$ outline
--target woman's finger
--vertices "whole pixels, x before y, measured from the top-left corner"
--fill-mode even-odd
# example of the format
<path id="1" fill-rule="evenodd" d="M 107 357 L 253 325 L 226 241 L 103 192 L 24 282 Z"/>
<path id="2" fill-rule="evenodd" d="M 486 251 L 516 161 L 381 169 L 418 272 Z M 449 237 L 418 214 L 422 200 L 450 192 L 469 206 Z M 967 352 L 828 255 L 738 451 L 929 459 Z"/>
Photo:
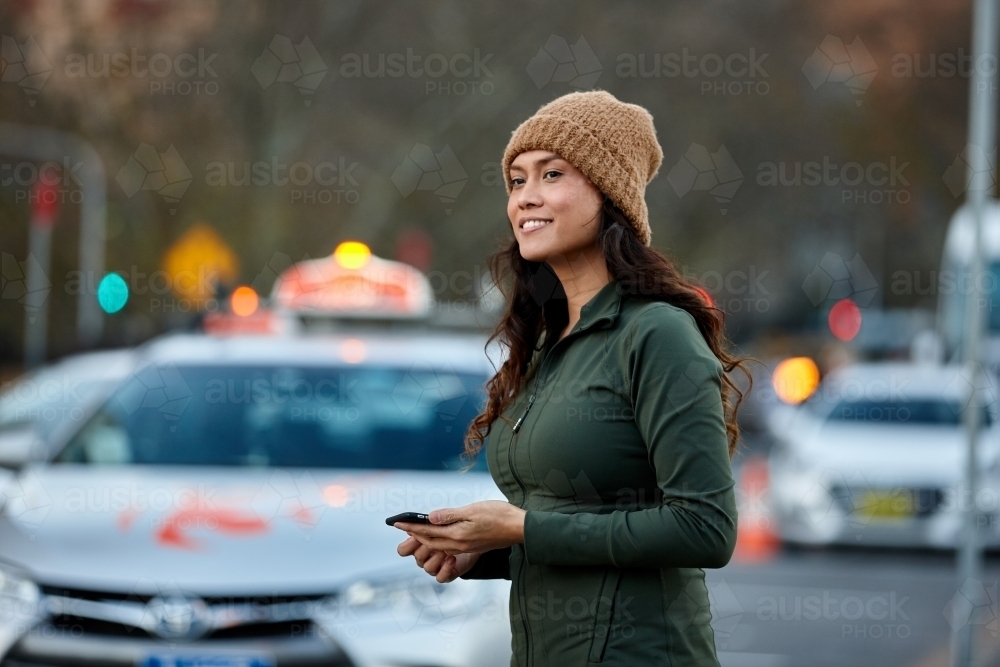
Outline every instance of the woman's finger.
<path id="1" fill-rule="evenodd" d="M 441 551 L 447 548 L 462 550 L 459 545 L 456 544 L 454 540 L 450 538 L 434 537 L 419 535 L 413 535 L 421 544 L 430 549 L 436 551 Z"/>
<path id="2" fill-rule="evenodd" d="M 423 545 L 413 537 L 409 537 L 397 546 L 397 553 L 403 557 L 411 555 L 419 548 Z"/>
<path id="3" fill-rule="evenodd" d="M 454 530 L 454 525 L 450 524 L 439 525 L 429 524 L 406 524 L 400 523 L 396 525 L 410 534 L 416 536 L 439 537 L 445 537 L 452 534 Z"/>
<path id="4" fill-rule="evenodd" d="M 446 556 L 443 552 L 434 552 L 427 560 L 422 568 L 429 574 L 432 575 L 437 575 Z"/>
<path id="5" fill-rule="evenodd" d="M 444 560 L 436 576 L 436 580 L 440 583 L 448 583 L 452 581 L 456 578 L 456 564 L 454 556 L 447 556 Z"/>
<path id="6" fill-rule="evenodd" d="M 413 553 L 416 562 L 419 567 L 424 567 L 425 562 L 437 551 L 425 545 L 419 544 L 418 548 Z"/>

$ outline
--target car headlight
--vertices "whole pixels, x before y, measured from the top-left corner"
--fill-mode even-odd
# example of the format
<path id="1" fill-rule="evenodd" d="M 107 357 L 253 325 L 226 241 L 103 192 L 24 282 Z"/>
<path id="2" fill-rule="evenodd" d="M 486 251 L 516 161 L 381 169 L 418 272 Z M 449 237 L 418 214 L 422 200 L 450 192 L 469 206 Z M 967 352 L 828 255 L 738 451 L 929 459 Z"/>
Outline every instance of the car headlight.
<path id="1" fill-rule="evenodd" d="M 38 615 L 40 595 L 38 587 L 26 574 L 3 564 L 0 568 L 0 625 L 21 622 L 34 618 Z"/>
<path id="2" fill-rule="evenodd" d="M 448 583 L 440 583 L 432 576 L 424 572 L 416 573 L 408 572 L 389 576 L 365 578 L 354 582 L 345 588 L 343 592 L 344 603 L 359 611 L 387 608 L 409 603 L 415 599 L 426 602 L 432 599 L 444 602 L 456 596 L 457 589 L 463 587 L 467 580 L 458 580 Z"/>

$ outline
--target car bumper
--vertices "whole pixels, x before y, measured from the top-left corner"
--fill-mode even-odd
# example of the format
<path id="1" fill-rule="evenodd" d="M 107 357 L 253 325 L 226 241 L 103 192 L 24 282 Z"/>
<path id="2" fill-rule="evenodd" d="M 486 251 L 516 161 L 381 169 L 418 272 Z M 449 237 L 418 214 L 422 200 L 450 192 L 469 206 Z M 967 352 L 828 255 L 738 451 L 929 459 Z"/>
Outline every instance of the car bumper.
<path id="1" fill-rule="evenodd" d="M 54 634 L 58 628 L 41 624 L 30 631 L 15 644 L 0 663 L 0 667 L 78 667 L 99 665 L 103 667 L 136 667 L 147 655 L 184 653 L 205 656 L 264 655 L 282 667 L 301 667 L 321 665 L 336 667 L 353 667 L 354 664 L 342 650 L 329 640 L 319 635 L 276 639 L 236 639 L 188 642 L 184 643 L 144 638 L 101 636 Z"/>
<path id="2" fill-rule="evenodd" d="M 775 529 L 781 539 L 787 542 L 818 545 L 830 544 L 889 547 L 916 547 L 952 549 L 960 543 L 966 514 L 953 502 L 939 501 L 934 507 L 913 515 L 896 517 L 876 516 L 866 512 L 863 507 L 845 498 L 844 490 L 826 481 L 820 481 L 818 475 L 793 475 L 771 474 L 768 503 Z M 990 549 L 1000 548 L 1000 516 L 994 507 L 980 509 L 981 520 L 979 537 L 984 547 Z M 915 495 L 920 489 L 913 489 Z"/>

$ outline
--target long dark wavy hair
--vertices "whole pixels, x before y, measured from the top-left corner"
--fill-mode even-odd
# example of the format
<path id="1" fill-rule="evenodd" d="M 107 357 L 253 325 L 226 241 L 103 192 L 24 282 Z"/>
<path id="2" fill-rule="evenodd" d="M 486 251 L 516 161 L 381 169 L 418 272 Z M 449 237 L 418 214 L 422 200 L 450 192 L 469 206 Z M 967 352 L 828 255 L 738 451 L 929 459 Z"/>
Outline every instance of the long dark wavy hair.
<path id="1" fill-rule="evenodd" d="M 496 340 L 509 352 L 499 371 L 486 383 L 487 400 L 484 410 L 472 421 L 465 435 L 463 459 L 470 461 L 464 469 L 471 468 L 496 419 L 508 420 L 502 414 L 521 388 L 534 352 L 543 333 L 548 342 L 559 335 L 569 322 L 566 296 L 561 283 L 547 264 L 523 259 L 516 238 L 489 257 L 488 264 L 494 283 L 503 294 L 507 307 L 487 342 L 487 347 Z M 730 460 L 735 454 L 740 436 L 737 414 L 740 405 L 752 389 L 753 379 L 744 362 L 757 359 L 730 356 L 724 328 L 725 313 L 707 300 L 708 294 L 701 286 L 680 274 L 671 260 L 659 252 L 642 244 L 622 211 L 606 196 L 600 213 L 601 221 L 597 242 L 603 253 L 609 273 L 620 282 L 624 297 L 653 301 L 665 301 L 690 313 L 711 350 L 720 361 L 724 369 L 722 394 Z M 750 381 L 746 394 L 728 377 L 738 367 Z"/>

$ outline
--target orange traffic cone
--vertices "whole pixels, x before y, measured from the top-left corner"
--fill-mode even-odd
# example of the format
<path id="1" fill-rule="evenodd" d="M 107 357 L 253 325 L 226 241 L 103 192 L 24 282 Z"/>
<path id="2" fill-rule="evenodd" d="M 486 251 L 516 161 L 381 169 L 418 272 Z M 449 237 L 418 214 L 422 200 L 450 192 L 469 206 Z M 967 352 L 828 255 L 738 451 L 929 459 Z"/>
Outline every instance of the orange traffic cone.
<path id="1" fill-rule="evenodd" d="M 768 470 L 766 459 L 762 457 L 755 457 L 748 460 L 741 466 L 737 483 L 738 513 L 738 533 L 734 559 L 738 562 L 759 562 L 774 558 L 780 550 L 780 542 L 767 504 Z"/>

